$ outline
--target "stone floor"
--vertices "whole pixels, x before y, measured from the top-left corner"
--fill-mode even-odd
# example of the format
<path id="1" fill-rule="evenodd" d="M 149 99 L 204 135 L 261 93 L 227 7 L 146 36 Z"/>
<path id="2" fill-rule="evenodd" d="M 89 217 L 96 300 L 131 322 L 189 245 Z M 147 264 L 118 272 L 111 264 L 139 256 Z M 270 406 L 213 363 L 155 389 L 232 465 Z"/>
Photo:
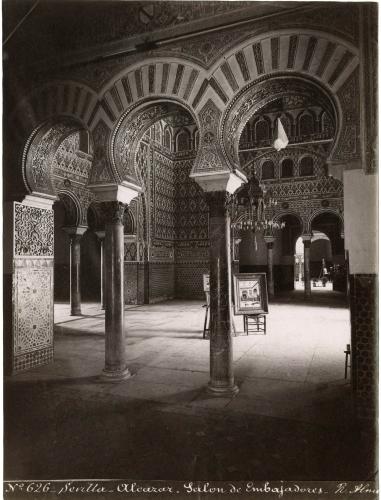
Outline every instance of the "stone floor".
<path id="1" fill-rule="evenodd" d="M 97 304 L 84 304 L 81 317 L 70 317 L 68 304 L 57 304 L 55 310 L 55 363 L 5 379 L 5 464 L 4 475 L 5 479 L 117 478 L 191 480 L 234 480 L 261 479 L 308 480 L 365 479 L 373 475 L 373 453 L 363 441 L 353 419 L 350 385 L 344 378 L 344 351 L 350 335 L 349 312 L 341 295 L 331 291 L 314 293 L 312 302 L 306 304 L 300 291 L 279 298 L 270 305 L 266 335 L 242 333 L 242 318 L 235 318 L 236 332 L 234 339 L 234 369 L 240 392 L 235 398 L 212 398 L 204 392 L 209 378 L 209 342 L 201 337 L 205 312 L 200 301 L 173 301 L 151 305 L 126 307 L 126 353 L 132 378 L 116 384 L 104 383 L 98 379 L 104 364 L 104 313 Z"/>

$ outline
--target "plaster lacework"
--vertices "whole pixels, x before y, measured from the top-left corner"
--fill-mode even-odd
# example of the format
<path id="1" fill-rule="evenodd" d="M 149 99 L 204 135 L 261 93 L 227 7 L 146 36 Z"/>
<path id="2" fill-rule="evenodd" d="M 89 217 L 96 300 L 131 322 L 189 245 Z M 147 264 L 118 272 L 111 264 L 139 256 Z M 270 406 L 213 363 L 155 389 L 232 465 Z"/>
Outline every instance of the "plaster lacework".
<path id="1" fill-rule="evenodd" d="M 35 191 L 46 193 L 53 194 L 53 190 L 51 180 L 51 168 L 53 157 L 60 142 L 61 138 L 68 134 L 68 124 L 62 123 L 52 127 L 45 133 L 40 129 L 31 137 L 30 142 L 25 149 L 23 160 L 25 170 L 25 174 L 27 182 L 31 191 Z"/>
<path id="2" fill-rule="evenodd" d="M 87 183 L 91 168 L 91 156 L 79 150 L 79 142 L 80 140 L 79 133 L 75 133 L 66 138 L 58 148 L 53 160 L 53 175 L 59 175 L 68 177 L 72 180 L 84 183 Z"/>
<path id="3" fill-rule="evenodd" d="M 180 242 L 199 240 L 207 240 L 209 235 L 208 232 L 208 206 L 205 199 L 205 194 L 195 181 L 189 177 L 193 164 L 193 160 L 179 160 L 175 162 L 176 182 L 175 194 L 176 208 L 176 216 L 175 220 L 176 234 L 176 239 Z"/>
<path id="4" fill-rule="evenodd" d="M 218 140 L 218 136 L 219 124 L 221 116 L 221 112 L 212 100 L 208 100 L 199 114 L 201 127 L 200 133 L 201 135 L 199 148 L 195 163 L 192 173 L 211 171 L 226 171 L 231 169 L 225 162 Z"/>
<path id="5" fill-rule="evenodd" d="M 359 72 L 357 68 L 342 86 L 338 92 L 338 96 L 342 105 L 343 113 L 343 122 L 342 127 L 343 131 L 332 159 L 339 160 L 339 159 L 346 160 L 355 159 L 360 157 L 360 102 L 358 98 L 359 94 Z"/>
<path id="6" fill-rule="evenodd" d="M 14 252 L 15 256 L 34 256 L 43 257 L 54 256 L 54 214 L 52 210 L 48 210 L 26 206 L 15 202 L 14 207 Z"/>
<path id="7" fill-rule="evenodd" d="M 153 123 L 163 116 L 169 113 L 169 107 L 166 105 L 151 106 L 147 109 L 138 111 L 135 115 L 128 119 L 124 118 L 114 134 L 112 147 L 113 153 L 113 158 L 116 167 L 122 179 L 129 178 L 135 180 L 135 173 L 136 159 L 133 154 L 137 151 L 137 142 L 141 137 L 146 129 Z"/>
<path id="8" fill-rule="evenodd" d="M 314 199 L 320 199 L 328 196 L 342 198 L 343 196 L 343 186 L 341 182 L 332 178 L 320 178 L 320 179 L 308 181 L 309 180 L 299 181 L 294 180 L 290 182 L 271 184 L 272 191 L 276 199 L 285 198 L 289 199 L 292 198 L 296 198 L 309 200 Z"/>
<path id="9" fill-rule="evenodd" d="M 106 156 L 108 137 L 109 139 L 110 130 L 101 119 L 96 126 L 93 132 L 94 153 L 90 179 L 90 184 L 114 181 L 114 177 L 111 171 L 108 160 Z"/>
<path id="10" fill-rule="evenodd" d="M 330 100 L 325 94 L 310 83 L 294 77 L 288 78 L 283 77 L 270 80 L 266 79 L 260 79 L 249 84 L 232 102 L 227 109 L 223 118 L 222 127 L 220 127 L 220 138 L 224 145 L 226 153 L 229 159 L 237 169 L 239 166 L 238 155 L 239 139 L 248 120 L 257 112 L 267 104 L 286 95 L 306 95 L 318 105 L 329 112 L 331 116 L 336 116 Z"/>
<path id="11" fill-rule="evenodd" d="M 46 348 L 53 345 L 53 300 L 52 296 L 53 286 L 53 268 L 27 268 L 15 268 L 13 285 L 14 287 L 14 312 L 13 316 L 14 326 L 14 336 L 13 351 L 15 356 L 40 349 Z"/>
<path id="12" fill-rule="evenodd" d="M 154 152 L 153 187 L 153 204 L 154 208 L 152 224 L 153 224 L 153 234 L 156 239 L 174 240 L 175 230 L 174 220 L 175 214 L 175 206 L 174 202 L 175 196 L 175 183 L 173 162 L 158 152 Z"/>

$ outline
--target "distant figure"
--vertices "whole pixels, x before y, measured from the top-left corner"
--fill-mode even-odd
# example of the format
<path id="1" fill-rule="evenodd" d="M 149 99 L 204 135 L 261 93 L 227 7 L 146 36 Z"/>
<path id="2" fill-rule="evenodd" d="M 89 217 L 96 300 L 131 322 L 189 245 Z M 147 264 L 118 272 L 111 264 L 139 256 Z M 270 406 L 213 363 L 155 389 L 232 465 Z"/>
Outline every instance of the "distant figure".
<path id="1" fill-rule="evenodd" d="M 326 267 L 323 267 L 323 273 L 322 282 L 324 287 L 325 287 L 328 280 L 328 272 Z"/>

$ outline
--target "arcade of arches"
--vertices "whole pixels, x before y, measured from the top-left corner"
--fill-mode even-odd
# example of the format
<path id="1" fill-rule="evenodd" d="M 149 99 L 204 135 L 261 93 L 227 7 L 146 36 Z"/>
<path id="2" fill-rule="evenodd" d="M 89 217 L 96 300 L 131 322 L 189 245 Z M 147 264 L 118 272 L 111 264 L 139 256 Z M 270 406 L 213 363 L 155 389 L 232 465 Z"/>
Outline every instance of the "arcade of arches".
<path id="1" fill-rule="evenodd" d="M 98 303 L 105 314 L 104 368 L 100 379 L 119 384 L 131 376 L 126 356 L 126 337 L 135 333 L 129 326 L 130 308 L 149 305 L 174 299 L 186 304 L 204 300 L 203 275 L 210 272 L 210 378 L 207 388 L 209 396 L 231 397 L 238 393 L 233 366 L 230 268 L 234 272 L 266 272 L 271 306 L 279 298 L 300 296 L 304 305 L 314 303 L 325 267 L 332 296 L 342 296 L 350 308 L 351 396 L 357 426 L 373 429 L 376 416 L 376 205 L 376 26 L 376 10 L 372 4 L 324 5 L 299 2 L 127 2 L 55 2 L 55 13 L 44 0 L 30 13 L 31 2 L 5 2 L 4 12 L 6 36 L 4 71 L 4 235 L 4 261 L 5 367 L 10 382 L 38 367 L 55 363 L 54 303 L 70 303 L 71 316 L 83 317 L 86 302 Z M 230 220 L 231 195 L 241 192 L 254 177 L 270 192 L 277 203 L 266 208 L 266 218 L 286 225 L 265 234 L 242 229 L 235 223 L 245 217 L 245 207 Z M 286 148 L 276 151 L 272 142 L 279 117 L 289 140 Z M 84 4 L 95 10 L 90 18 L 83 14 Z M 38 32 L 43 23 L 47 30 L 44 37 Z M 23 18 L 23 24 L 13 33 L 12 28 Z M 330 12 L 330 26 L 325 22 L 327 8 Z M 200 303 L 201 325 L 204 312 Z"/>

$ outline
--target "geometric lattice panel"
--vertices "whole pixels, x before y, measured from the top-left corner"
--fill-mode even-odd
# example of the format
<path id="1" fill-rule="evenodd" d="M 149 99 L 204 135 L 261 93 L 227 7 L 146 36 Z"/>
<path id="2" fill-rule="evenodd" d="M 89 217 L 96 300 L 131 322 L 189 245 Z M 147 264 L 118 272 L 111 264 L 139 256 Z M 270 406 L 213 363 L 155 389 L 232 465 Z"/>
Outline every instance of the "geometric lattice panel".
<path id="1" fill-rule="evenodd" d="M 355 275 L 350 275 L 350 303 L 351 319 L 352 341 L 352 382 L 355 394 L 355 404 L 358 417 L 372 419 L 376 418 L 377 408 L 377 307 L 377 275 L 369 274 L 357 274 Z"/>
<path id="2" fill-rule="evenodd" d="M 49 267 L 41 268 L 24 268 L 15 268 L 13 284 L 13 356 L 17 356 L 38 350 L 52 347 L 53 343 L 53 268 Z"/>
<path id="3" fill-rule="evenodd" d="M 175 273 L 175 294 L 176 298 L 191 299 L 205 299 L 205 294 L 203 290 L 203 274 L 209 274 L 209 262 L 199 263 L 189 263 L 185 264 L 181 263 L 176 264 Z"/>
<path id="4" fill-rule="evenodd" d="M 52 346 L 48 348 L 39 350 L 14 357 L 13 362 L 12 371 L 16 372 L 33 368 L 39 366 L 47 364 L 53 361 L 54 351 Z"/>
<path id="5" fill-rule="evenodd" d="M 53 257 L 54 253 L 53 244 L 54 246 L 54 215 L 53 210 L 48 210 L 24 205 L 14 202 L 14 256 L 22 256 Z"/>

